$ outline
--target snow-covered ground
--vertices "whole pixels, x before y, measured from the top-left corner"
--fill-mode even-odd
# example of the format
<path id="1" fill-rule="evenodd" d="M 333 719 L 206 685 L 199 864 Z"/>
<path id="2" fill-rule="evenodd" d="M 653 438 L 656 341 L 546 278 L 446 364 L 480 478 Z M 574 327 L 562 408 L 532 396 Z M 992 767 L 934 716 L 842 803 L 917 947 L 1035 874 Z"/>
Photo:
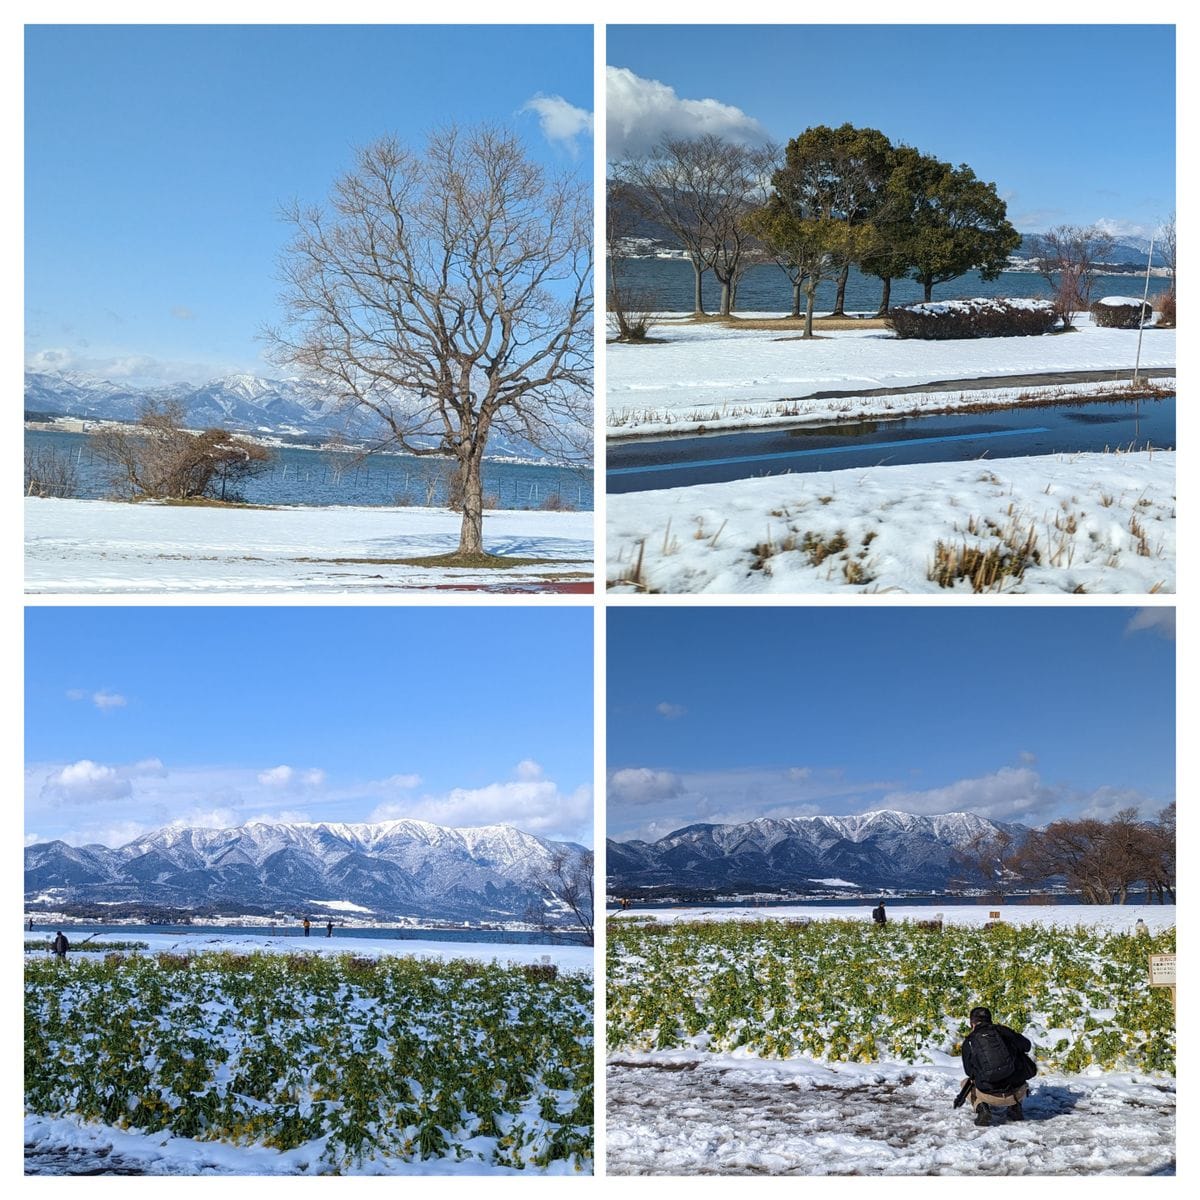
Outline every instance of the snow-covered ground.
<path id="1" fill-rule="evenodd" d="M 938 341 L 902 340 L 883 329 L 828 330 L 815 339 L 799 340 L 796 330 L 745 330 L 713 322 L 686 324 L 671 319 L 655 327 L 652 334 L 662 342 L 639 345 L 612 343 L 607 348 L 607 422 L 610 433 L 647 435 L 664 429 L 679 432 L 702 425 L 709 429 L 767 423 L 785 418 L 793 421 L 884 412 L 913 412 L 949 406 L 955 393 L 935 393 L 932 400 L 918 396 L 855 398 L 851 403 L 825 400 L 779 408 L 780 403 L 823 391 L 912 386 L 939 380 L 1093 370 L 1132 371 L 1139 331 L 1098 328 L 1084 315 L 1074 332 L 1041 336 Z M 1177 360 L 1174 330 L 1151 328 L 1144 332 L 1141 367 L 1172 367 Z M 966 402 L 1012 403 L 1011 396 L 974 393 Z"/>
<path id="2" fill-rule="evenodd" d="M 609 1174 L 882 1175 L 1132 1175 L 1175 1174 L 1175 1086 L 1171 1077 L 1098 1072 L 1079 1075 L 1040 1075 L 1032 1081 L 1025 1122 L 1009 1123 L 1003 1117 L 987 1129 L 974 1127 L 968 1107 L 951 1108 L 963 1078 L 959 1063 L 948 1056 L 935 1065 L 819 1063 L 807 1058 L 768 1062 L 740 1054 L 705 1055 L 678 1051 L 613 1055 L 607 1073 L 607 1170 Z"/>
<path id="3" fill-rule="evenodd" d="M 143 953 L 198 953 L 215 951 L 279 953 L 352 954 L 359 957 L 378 957 L 394 955 L 447 959 L 473 959 L 481 962 L 540 964 L 547 958 L 562 970 L 592 972 L 594 962 L 593 947 L 534 943 L 469 942 L 344 936 L 335 931 L 333 938 L 327 938 L 320 927 L 315 926 L 311 936 L 267 936 L 220 931 L 144 933 L 140 930 L 106 932 L 95 937 L 95 942 L 135 941 L 147 944 L 149 949 Z"/>
<path id="4" fill-rule="evenodd" d="M 1009 592 L 1170 593 L 1175 589 L 1175 452 L 1138 452 L 1037 456 L 997 460 L 879 467 L 785 475 L 607 497 L 607 577 L 611 590 L 673 592 L 769 592 L 884 591 L 941 593 L 944 589 L 929 577 L 937 544 L 1003 551 L 1003 540 L 1024 546 L 1032 535 L 1039 561 L 1029 561 L 1022 578 L 1004 577 L 998 590 Z M 971 591 L 971 583 L 959 578 L 954 590 Z"/>
<path id="5" fill-rule="evenodd" d="M 484 549 L 493 554 L 555 561 L 499 570 L 447 569 L 400 565 L 393 560 L 452 553 L 458 545 L 460 517 L 447 509 L 363 507 L 292 507 L 249 509 L 30 498 L 25 505 L 26 587 L 29 592 L 324 592 L 475 588 L 534 591 L 591 585 L 593 550 L 593 514 L 503 510 L 484 514 Z"/>
<path id="6" fill-rule="evenodd" d="M 1015 901 L 997 906 L 993 904 L 954 904 L 948 901 L 934 906 L 886 904 L 889 921 L 928 921 L 940 913 L 947 924 L 980 926 L 988 922 L 990 911 L 1001 911 L 1003 921 L 1013 925 L 1043 925 L 1067 928 L 1081 926 L 1118 932 L 1133 932 L 1140 917 L 1153 933 L 1176 925 L 1175 905 L 1030 905 Z M 706 921 L 821 920 L 871 920 L 870 913 L 877 900 L 873 897 L 860 908 L 808 905 L 757 907 L 633 907 L 608 915 L 614 920 L 634 918 L 668 923 Z"/>

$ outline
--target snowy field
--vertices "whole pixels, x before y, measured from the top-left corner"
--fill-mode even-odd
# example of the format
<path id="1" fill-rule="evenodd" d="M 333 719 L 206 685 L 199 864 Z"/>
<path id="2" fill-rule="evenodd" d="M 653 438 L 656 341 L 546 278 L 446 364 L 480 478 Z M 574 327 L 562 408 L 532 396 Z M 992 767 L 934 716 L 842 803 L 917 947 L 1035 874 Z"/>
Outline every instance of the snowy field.
<path id="1" fill-rule="evenodd" d="M 818 392 L 913 386 L 932 381 L 1076 371 L 1130 372 L 1135 359 L 1138 331 L 1094 327 L 1085 315 L 1074 332 L 1041 336 L 939 341 L 901 340 L 883 329 L 828 330 L 812 340 L 799 340 L 796 331 L 742 330 L 717 323 L 683 324 L 675 317 L 652 330 L 662 344 L 631 345 L 612 343 L 607 346 L 607 425 L 612 436 L 648 435 L 666 430 L 678 433 L 703 425 L 708 429 L 748 427 L 762 423 L 920 411 L 956 405 L 954 392 L 896 397 L 865 397 L 841 402 L 826 400 L 780 405 Z M 1176 362 L 1175 331 L 1151 328 L 1144 332 L 1141 367 L 1172 367 Z M 1012 403 L 1012 395 L 973 393 L 963 403 Z"/>
<path id="2" fill-rule="evenodd" d="M 1170 1000 L 1146 981 L 1146 952 L 1173 952 L 1175 906 L 1040 906 L 1001 904 L 1002 927 L 984 931 L 991 905 L 890 906 L 887 930 L 872 929 L 868 910 L 808 906 L 629 910 L 609 920 L 607 1116 L 607 1172 L 617 1175 L 1172 1175 L 1175 1169 L 1174 1031 Z M 975 1128 L 969 1110 L 951 1107 L 963 1080 L 958 1050 L 970 1005 L 981 1001 L 1028 1033 L 1039 1065 L 1021 1124 L 1000 1117 L 989 1128 Z M 918 927 L 941 911 L 947 933 Z M 1147 937 L 1134 933 L 1140 916 L 1151 930 Z"/>
<path id="3" fill-rule="evenodd" d="M 242 509 L 29 498 L 25 506 L 26 588 L 28 592 L 331 592 L 421 589 L 590 590 L 593 553 L 593 514 L 507 510 L 484 514 L 484 545 L 488 553 L 553 561 L 493 571 L 404 566 L 394 560 L 451 553 L 458 545 L 460 517 L 445 509 L 362 507 L 297 507 Z"/>
<path id="4" fill-rule="evenodd" d="M 1174 451 L 1040 456 L 971 462 L 889 466 L 787 475 L 611 496 L 607 499 L 607 577 L 610 590 L 664 592 L 944 592 L 932 573 L 939 541 L 963 569 L 952 590 L 973 591 L 966 551 L 993 552 L 997 562 L 1025 561 L 1023 575 L 1005 569 L 982 591 L 1147 593 L 1175 591 L 1176 491 Z"/>
<path id="5" fill-rule="evenodd" d="M 154 953 L 72 954 L 65 966 L 42 954 L 26 955 L 25 1174 L 264 1174 L 445 1175 L 590 1173 L 592 1149 L 593 1008 L 591 950 L 583 948 L 320 939 L 269 939 L 266 953 L 262 939 L 151 934 Z M 555 974 L 542 959 L 547 954 L 566 970 Z"/>
<path id="6" fill-rule="evenodd" d="M 996 907 L 993 903 L 964 905 L 940 903 L 935 906 L 886 904 L 889 922 L 928 921 L 940 913 L 946 925 L 981 926 L 989 922 L 989 911 L 1000 911 L 1004 922 L 1015 926 L 1042 925 L 1069 929 L 1079 927 L 1129 933 L 1135 932 L 1136 922 L 1141 918 L 1153 933 L 1176 927 L 1176 909 L 1175 905 L 1029 905 L 1013 901 Z M 820 920 L 854 920 L 871 923 L 870 911 L 878 901 L 873 897 L 860 909 L 834 906 L 802 905 L 785 905 L 706 908 L 702 906 L 639 908 L 635 906 L 609 915 L 609 920 L 637 920 L 670 923 L 711 921 Z"/>
<path id="7" fill-rule="evenodd" d="M 768 1062 L 736 1054 L 702 1056 L 680 1051 L 614 1055 L 607 1070 L 607 1170 L 609 1174 L 866 1175 L 1169 1175 L 1175 1168 L 1175 1089 L 1173 1079 L 1123 1073 L 1041 1074 L 1032 1081 L 1025 1121 L 975 1128 L 967 1106 L 955 1111 L 951 1105 L 963 1079 L 957 1063 L 916 1067 L 900 1063 L 819 1063 L 809 1060 Z"/>
<path id="8" fill-rule="evenodd" d="M 337 955 L 350 954 L 361 957 L 412 956 L 420 958 L 463 959 L 500 964 L 538 964 L 547 959 L 564 971 L 594 971 L 594 951 L 592 947 L 573 945 L 500 943 L 352 937 L 337 930 L 332 938 L 325 938 L 323 929 L 314 925 L 312 936 L 268 936 L 199 929 L 186 934 L 110 931 L 97 935 L 94 942 L 137 941 L 148 945 L 147 954 L 163 953 L 190 954 L 213 951 L 225 951 L 242 954 L 260 952 L 264 953 Z M 63 929 L 72 942 L 77 940 L 68 924 Z M 42 952 L 27 952 L 26 957 L 38 957 Z M 27 939 L 46 936 L 40 933 L 26 935 Z"/>

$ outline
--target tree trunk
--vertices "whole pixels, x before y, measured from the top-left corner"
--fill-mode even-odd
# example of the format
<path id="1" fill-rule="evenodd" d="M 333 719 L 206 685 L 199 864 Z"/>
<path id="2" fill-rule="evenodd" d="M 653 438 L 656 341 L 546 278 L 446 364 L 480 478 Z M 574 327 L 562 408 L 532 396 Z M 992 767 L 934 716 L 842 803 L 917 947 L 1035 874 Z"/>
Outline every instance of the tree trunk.
<path id="1" fill-rule="evenodd" d="M 806 307 L 804 331 L 802 336 L 810 339 L 813 335 L 813 314 L 815 302 L 815 288 L 806 289 Z"/>
<path id="2" fill-rule="evenodd" d="M 793 318 L 798 319 L 800 315 L 801 284 L 797 281 L 792 283 L 792 310 L 790 316 Z"/>
<path id="3" fill-rule="evenodd" d="M 721 280 L 720 303 L 719 315 L 727 318 L 730 314 L 732 294 L 729 279 Z"/>
<path id="4" fill-rule="evenodd" d="M 923 285 L 925 302 L 931 302 L 932 298 L 932 293 L 933 281 L 931 277 L 923 277 L 921 281 Z"/>
<path id="5" fill-rule="evenodd" d="M 890 309 L 890 299 L 891 285 L 892 281 L 890 277 L 885 277 L 882 282 L 882 291 L 879 309 L 876 315 L 878 317 L 886 317 Z"/>
<path id="6" fill-rule="evenodd" d="M 703 266 L 698 262 L 694 260 L 692 262 L 694 273 L 694 307 L 693 311 L 694 315 L 704 315 L 702 291 L 702 286 Z"/>
<path id="7" fill-rule="evenodd" d="M 460 531 L 460 540 L 457 552 L 460 556 L 476 556 L 484 554 L 482 538 L 482 442 L 476 442 L 459 460 L 462 489 L 462 519 Z"/>
<path id="8" fill-rule="evenodd" d="M 850 266 L 847 262 L 841 269 L 838 275 L 835 303 L 832 315 L 839 317 L 844 316 L 844 300 Z"/>

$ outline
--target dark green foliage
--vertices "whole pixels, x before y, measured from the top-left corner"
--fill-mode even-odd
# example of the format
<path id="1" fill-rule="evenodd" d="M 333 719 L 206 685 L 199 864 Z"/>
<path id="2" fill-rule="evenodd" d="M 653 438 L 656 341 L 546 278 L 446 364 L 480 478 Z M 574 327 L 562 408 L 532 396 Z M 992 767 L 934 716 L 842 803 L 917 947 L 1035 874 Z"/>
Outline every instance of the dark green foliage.
<path id="1" fill-rule="evenodd" d="M 982 298 L 941 303 L 921 304 L 891 308 L 888 320 L 898 337 L 904 339 L 943 340 L 1016 336 L 1038 336 L 1050 331 L 1058 322 L 1058 314 L 1052 301 L 1015 301 Z"/>
<path id="2" fill-rule="evenodd" d="M 1122 329 L 1137 329 L 1143 322 L 1148 326 L 1153 319 L 1153 310 L 1151 305 L 1132 298 L 1128 304 L 1115 305 L 1098 302 L 1091 306 L 1090 311 L 1094 325 Z"/>

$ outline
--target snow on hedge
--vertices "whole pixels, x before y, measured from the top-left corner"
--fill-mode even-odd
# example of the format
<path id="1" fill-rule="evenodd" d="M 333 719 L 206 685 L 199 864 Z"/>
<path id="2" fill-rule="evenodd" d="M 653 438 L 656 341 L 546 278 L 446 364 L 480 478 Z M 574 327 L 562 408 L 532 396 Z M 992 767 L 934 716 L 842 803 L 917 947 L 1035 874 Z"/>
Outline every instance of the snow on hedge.
<path id="1" fill-rule="evenodd" d="M 979 298 L 921 302 L 903 305 L 905 309 L 925 313 L 936 316 L 948 313 L 962 313 L 982 311 L 1002 312 L 1008 309 L 1017 309 L 1026 311 L 1051 313 L 1055 312 L 1055 305 L 1052 301 L 1033 298 L 990 298 Z"/>

